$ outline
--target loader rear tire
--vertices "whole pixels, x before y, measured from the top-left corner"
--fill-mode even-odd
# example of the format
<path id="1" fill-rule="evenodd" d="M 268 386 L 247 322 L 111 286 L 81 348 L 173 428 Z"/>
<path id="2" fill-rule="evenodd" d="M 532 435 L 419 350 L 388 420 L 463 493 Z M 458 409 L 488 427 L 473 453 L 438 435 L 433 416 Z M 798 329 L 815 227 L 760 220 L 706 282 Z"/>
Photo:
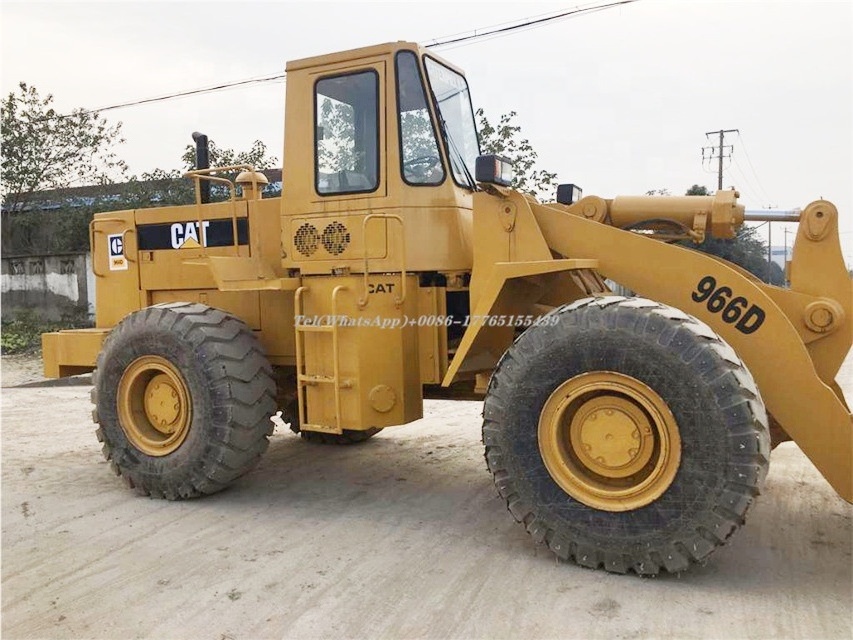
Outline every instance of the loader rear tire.
<path id="1" fill-rule="evenodd" d="M 170 303 L 150 307 L 128 315 L 109 335 L 99 356 L 93 380 L 93 417 L 98 426 L 96 434 L 114 471 L 139 493 L 172 500 L 190 498 L 220 491 L 255 465 L 266 448 L 274 426 L 270 419 L 275 409 L 272 369 L 251 329 L 238 319 L 222 311 L 195 303 Z"/>
<path id="2" fill-rule="evenodd" d="M 661 571 L 679 572 L 706 558 L 740 527 L 767 474 L 770 449 L 766 412 L 752 377 L 731 348 L 706 325 L 679 310 L 647 300 L 610 297 L 582 300 L 555 310 L 519 337 L 502 358 L 494 372 L 484 404 L 483 436 L 487 462 L 498 490 L 512 514 L 538 543 L 546 544 L 559 558 L 617 573 L 657 574 Z"/>
<path id="3" fill-rule="evenodd" d="M 288 423 L 292 432 L 301 436 L 304 441 L 317 444 L 340 445 L 349 445 L 363 442 L 380 432 L 382 428 L 374 428 L 364 431 L 344 429 L 342 434 L 334 434 L 312 431 L 304 431 L 300 430 L 298 403 L 296 388 L 296 373 L 292 368 L 274 367 L 277 387 L 277 399 L 278 405 L 282 412 L 283 422 Z"/>

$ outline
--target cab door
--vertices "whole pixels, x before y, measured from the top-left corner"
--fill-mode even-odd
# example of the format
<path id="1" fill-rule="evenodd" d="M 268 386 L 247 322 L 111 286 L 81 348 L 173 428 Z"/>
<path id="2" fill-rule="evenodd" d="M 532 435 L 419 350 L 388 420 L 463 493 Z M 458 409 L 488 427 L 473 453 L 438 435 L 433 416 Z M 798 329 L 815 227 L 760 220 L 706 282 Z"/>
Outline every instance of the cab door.
<path id="1" fill-rule="evenodd" d="M 282 240 L 292 260 L 306 273 L 325 273 L 342 266 L 359 267 L 366 256 L 370 261 L 385 260 L 388 254 L 387 221 L 379 216 L 388 205 L 387 121 L 386 110 L 387 91 L 386 62 L 384 58 L 375 57 L 343 62 L 312 71 L 300 79 L 300 104 L 290 102 L 311 125 L 287 133 L 289 142 L 307 160 L 306 151 L 310 150 L 310 163 L 290 164 L 285 169 L 285 198 L 288 202 L 282 222 Z M 291 183 L 296 193 L 287 191 Z M 365 217 L 374 214 L 366 223 Z"/>

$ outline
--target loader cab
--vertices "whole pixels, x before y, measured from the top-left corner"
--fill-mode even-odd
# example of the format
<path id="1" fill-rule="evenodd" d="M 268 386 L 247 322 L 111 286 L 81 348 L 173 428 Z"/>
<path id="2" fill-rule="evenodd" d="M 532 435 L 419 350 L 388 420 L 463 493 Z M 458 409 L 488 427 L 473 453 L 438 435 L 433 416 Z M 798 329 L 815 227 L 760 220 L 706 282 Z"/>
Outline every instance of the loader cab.
<path id="1" fill-rule="evenodd" d="M 363 271 L 366 257 L 369 270 L 399 271 L 404 264 L 407 271 L 468 270 L 472 267 L 471 216 L 475 166 L 479 145 L 468 85 L 462 72 L 415 44 L 400 42 L 322 56 L 288 63 L 282 209 L 282 266 L 309 274 L 344 269 Z"/>

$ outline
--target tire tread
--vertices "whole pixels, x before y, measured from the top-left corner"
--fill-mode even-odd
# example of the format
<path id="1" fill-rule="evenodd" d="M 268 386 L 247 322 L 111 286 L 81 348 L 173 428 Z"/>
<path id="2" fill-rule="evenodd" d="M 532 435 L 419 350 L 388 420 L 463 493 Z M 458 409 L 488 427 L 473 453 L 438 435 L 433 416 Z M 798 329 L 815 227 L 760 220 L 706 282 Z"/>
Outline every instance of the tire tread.
<path id="1" fill-rule="evenodd" d="M 662 571 L 679 572 L 703 560 L 726 541 L 743 524 L 746 513 L 761 490 L 769 461 L 770 441 L 765 409 L 754 380 L 733 349 L 705 324 L 677 309 L 645 299 L 608 296 L 601 298 L 586 298 L 555 309 L 549 316 L 579 313 L 578 326 L 586 328 L 592 320 L 581 312 L 590 307 L 603 309 L 596 320 L 609 329 L 620 327 L 657 335 L 657 343 L 678 352 L 685 363 L 724 363 L 720 375 L 708 376 L 713 369 L 707 364 L 704 382 L 720 396 L 732 399 L 732 404 L 749 412 L 748 426 L 729 435 L 729 442 L 745 445 L 736 453 L 723 481 L 722 501 L 713 510 L 714 521 L 697 522 L 690 536 L 669 542 L 666 550 L 638 549 L 632 553 L 620 555 L 603 546 L 595 547 L 574 537 L 570 529 L 557 526 L 522 498 L 518 488 L 523 479 L 513 477 L 501 446 L 501 422 L 510 400 L 504 397 L 504 391 L 521 383 L 522 368 L 518 366 L 516 351 L 511 347 L 502 356 L 492 377 L 483 410 L 483 437 L 486 464 L 493 476 L 495 487 L 515 520 L 525 525 L 535 542 L 546 544 L 557 557 L 583 566 L 621 573 L 631 570 L 640 575 L 654 575 Z M 530 352 L 546 348 L 546 336 L 528 335 Z M 753 473 L 738 478 L 746 466 L 753 469 Z M 690 332 L 691 340 L 681 340 L 682 332 Z M 689 347 L 687 343 L 698 343 L 698 347 Z M 738 393 L 734 395 L 729 387 L 734 387 Z"/>

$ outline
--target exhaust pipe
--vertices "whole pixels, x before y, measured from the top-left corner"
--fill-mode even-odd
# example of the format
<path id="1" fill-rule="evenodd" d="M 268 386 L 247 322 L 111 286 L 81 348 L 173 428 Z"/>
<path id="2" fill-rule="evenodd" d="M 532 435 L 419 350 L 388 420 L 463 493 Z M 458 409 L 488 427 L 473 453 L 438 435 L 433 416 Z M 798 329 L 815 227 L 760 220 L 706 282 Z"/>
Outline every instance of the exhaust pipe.
<path id="1" fill-rule="evenodd" d="M 209 169 L 209 153 L 208 138 L 205 134 L 198 132 L 192 132 L 192 138 L 196 144 L 196 170 Z M 210 203 L 210 181 L 201 179 L 199 184 L 200 192 L 200 203 L 205 204 Z"/>

